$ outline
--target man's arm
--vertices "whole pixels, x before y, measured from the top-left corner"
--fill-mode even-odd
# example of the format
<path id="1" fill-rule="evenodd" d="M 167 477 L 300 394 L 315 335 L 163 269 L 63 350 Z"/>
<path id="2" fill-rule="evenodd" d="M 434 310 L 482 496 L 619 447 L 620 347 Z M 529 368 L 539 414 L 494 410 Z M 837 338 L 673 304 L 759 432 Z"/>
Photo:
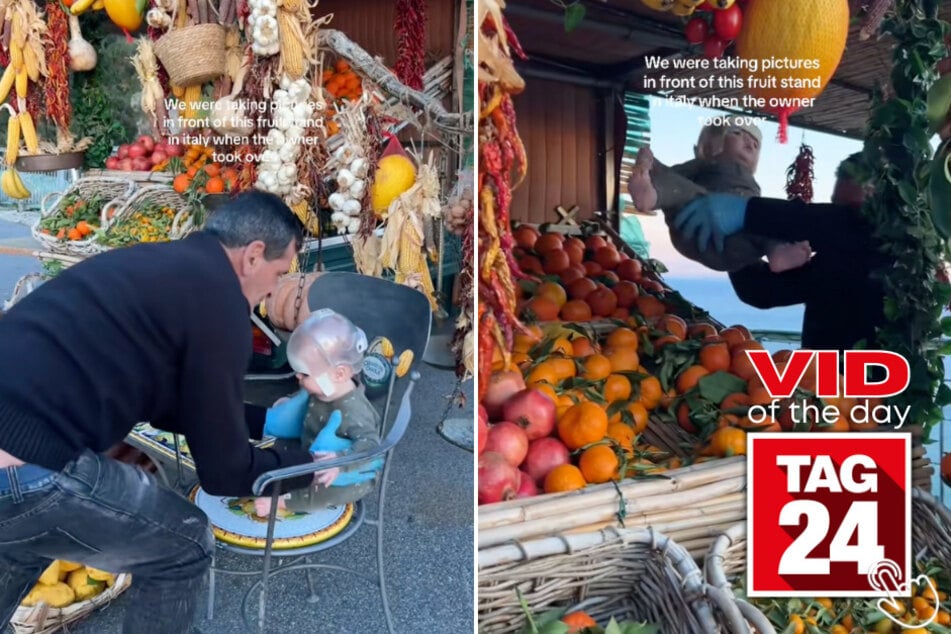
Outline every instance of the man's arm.
<path id="1" fill-rule="evenodd" d="M 801 267 L 780 273 L 773 273 L 765 262 L 760 262 L 728 274 L 738 298 L 743 302 L 756 308 L 765 309 L 783 306 L 789 306 L 806 302 L 812 264 L 808 263 Z"/>
<path id="2" fill-rule="evenodd" d="M 857 210 L 845 206 L 821 203 L 806 204 L 799 200 L 792 201 L 764 198 L 750 198 L 747 204 L 743 229 L 750 233 L 788 242 L 807 240 L 816 252 L 825 250 L 867 252 L 870 247 L 870 229 Z"/>
<path id="3" fill-rule="evenodd" d="M 249 435 L 260 437 L 263 426 L 263 414 L 253 414 L 251 420 L 246 420 L 243 399 L 243 378 L 249 354 L 242 342 L 251 340 L 243 331 L 247 324 L 234 322 L 228 324 L 219 322 L 195 325 L 197 331 L 192 333 L 182 361 L 180 419 L 203 488 L 212 495 L 251 495 L 254 480 L 263 473 L 276 469 L 310 462 L 314 459 L 306 449 L 257 449 L 248 442 Z M 282 483 L 283 490 L 307 487 L 312 483 L 312 476 L 304 476 Z"/>

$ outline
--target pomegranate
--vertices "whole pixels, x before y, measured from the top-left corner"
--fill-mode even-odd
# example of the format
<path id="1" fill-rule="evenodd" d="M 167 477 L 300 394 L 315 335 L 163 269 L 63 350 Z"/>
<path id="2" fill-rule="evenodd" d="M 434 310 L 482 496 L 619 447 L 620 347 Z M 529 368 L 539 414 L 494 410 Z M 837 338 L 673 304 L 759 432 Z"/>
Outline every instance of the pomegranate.
<path id="1" fill-rule="evenodd" d="M 488 437 L 489 426 L 488 415 L 485 409 L 482 405 L 479 405 L 478 410 L 478 426 L 477 431 L 478 453 L 477 455 L 481 455 L 485 449 L 486 444 Z"/>
<path id="2" fill-rule="evenodd" d="M 113 170 L 117 170 L 119 167 L 120 158 L 114 156 L 106 159 L 105 164 L 106 169 Z"/>
<path id="3" fill-rule="evenodd" d="M 169 142 L 165 144 L 165 151 L 168 156 L 181 156 L 184 154 L 184 150 L 181 144 Z"/>
<path id="4" fill-rule="evenodd" d="M 503 419 L 511 421 L 523 428 L 529 441 L 551 435 L 554 428 L 556 416 L 556 405 L 547 394 L 535 389 L 523 389 L 515 394 L 504 403 L 503 410 Z"/>
<path id="5" fill-rule="evenodd" d="M 129 144 L 121 144 L 118 149 L 117 154 L 117 158 L 124 159 L 128 157 L 129 149 Z"/>
<path id="6" fill-rule="evenodd" d="M 529 445 L 528 452 L 522 468 L 537 484 L 541 484 L 550 471 L 556 467 L 570 462 L 570 453 L 565 444 L 553 436 L 532 441 Z"/>
<path id="7" fill-rule="evenodd" d="M 489 430 L 485 451 L 501 453 L 510 464 L 517 467 L 523 462 L 528 452 L 529 440 L 522 428 L 514 423 L 508 421 L 504 421 L 491 426 Z"/>
<path id="8" fill-rule="evenodd" d="M 524 379 L 519 371 L 505 371 L 493 373 L 490 378 L 485 396 L 482 400 L 482 404 L 485 408 L 489 416 L 489 420 L 502 420 L 503 404 L 514 394 L 525 389 Z"/>
<path id="9" fill-rule="evenodd" d="M 136 141 L 136 143 L 144 148 L 147 154 L 152 152 L 155 148 L 156 144 L 154 139 L 149 135 L 140 135 Z"/>
<path id="10" fill-rule="evenodd" d="M 155 150 L 151 155 L 149 159 L 152 166 L 157 165 L 161 163 L 167 159 L 167 155 L 164 152 Z"/>
<path id="11" fill-rule="evenodd" d="M 520 483 L 516 495 L 516 499 L 531 497 L 538 495 L 539 490 L 535 483 L 529 475 L 523 471 L 519 471 L 520 479 Z"/>
<path id="12" fill-rule="evenodd" d="M 143 157 L 131 159 L 131 164 L 132 170 L 137 171 L 147 171 L 151 169 L 151 165 L 148 159 Z"/>
<path id="13" fill-rule="evenodd" d="M 127 154 L 129 158 L 135 159 L 145 157 L 147 153 L 146 149 L 141 144 L 135 143 L 128 146 Z"/>
<path id="14" fill-rule="evenodd" d="M 508 463 L 503 455 L 490 451 L 486 451 L 479 458 L 478 483 L 478 504 L 488 504 L 513 499 L 516 495 L 520 482 L 519 470 Z"/>
<path id="15" fill-rule="evenodd" d="M 133 168 L 132 163 L 132 159 L 126 157 L 121 159 L 118 164 L 118 169 L 124 171 L 131 171 Z"/>

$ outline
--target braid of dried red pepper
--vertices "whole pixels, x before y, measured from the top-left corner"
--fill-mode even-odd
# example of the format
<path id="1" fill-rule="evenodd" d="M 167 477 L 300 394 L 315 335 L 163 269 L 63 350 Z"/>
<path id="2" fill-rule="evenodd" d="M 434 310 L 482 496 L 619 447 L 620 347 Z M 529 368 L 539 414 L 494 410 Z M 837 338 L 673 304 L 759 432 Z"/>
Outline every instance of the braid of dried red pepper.
<path id="1" fill-rule="evenodd" d="M 800 199 L 806 203 L 810 203 L 813 197 L 814 159 L 812 148 L 803 143 L 795 160 L 787 170 L 786 192 L 789 200 Z"/>
<path id="2" fill-rule="evenodd" d="M 395 7 L 395 29 L 397 36 L 397 57 L 394 69 L 397 76 L 403 84 L 416 90 L 422 90 L 425 60 L 426 10 L 426 0 L 397 0 Z"/>
<path id="3" fill-rule="evenodd" d="M 68 131 L 71 123 L 72 110 L 70 99 L 69 76 L 69 56 L 68 43 L 70 38 L 69 34 L 68 17 L 64 8 L 58 3 L 47 3 L 47 22 L 48 34 L 45 52 L 48 74 L 44 87 L 44 91 L 48 115 L 62 131 Z"/>

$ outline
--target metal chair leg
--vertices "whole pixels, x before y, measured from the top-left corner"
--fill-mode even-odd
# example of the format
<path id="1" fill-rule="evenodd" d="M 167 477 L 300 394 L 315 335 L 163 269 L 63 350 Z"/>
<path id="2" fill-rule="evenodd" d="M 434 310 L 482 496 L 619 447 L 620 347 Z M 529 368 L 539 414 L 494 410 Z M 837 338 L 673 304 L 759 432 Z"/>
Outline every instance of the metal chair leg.
<path id="1" fill-rule="evenodd" d="M 313 570 L 309 568 L 306 571 L 307 580 L 308 584 L 308 588 L 310 592 L 310 596 L 307 598 L 307 602 L 311 604 L 316 604 L 319 600 L 316 589 L 316 585 L 313 576 Z"/>
<path id="2" fill-rule="evenodd" d="M 182 488 L 184 482 L 182 460 L 180 448 L 180 440 L 178 434 L 173 434 L 173 438 L 176 457 L 177 473 L 177 479 L 175 488 L 179 490 Z"/>
<path id="3" fill-rule="evenodd" d="M 259 598 L 258 627 L 259 632 L 263 633 L 266 614 L 266 601 L 271 562 L 273 540 L 277 514 L 281 491 L 280 482 L 276 482 L 273 486 L 272 498 L 268 521 L 267 534 L 264 561 L 261 593 Z"/>
<path id="4" fill-rule="evenodd" d="M 377 568 L 379 585 L 386 624 L 389 634 L 394 634 L 393 621 L 389 606 L 385 582 L 384 558 L 383 553 L 383 539 L 384 517 L 385 496 L 387 481 L 387 477 L 394 449 L 387 456 L 381 478 L 376 526 L 377 538 Z"/>

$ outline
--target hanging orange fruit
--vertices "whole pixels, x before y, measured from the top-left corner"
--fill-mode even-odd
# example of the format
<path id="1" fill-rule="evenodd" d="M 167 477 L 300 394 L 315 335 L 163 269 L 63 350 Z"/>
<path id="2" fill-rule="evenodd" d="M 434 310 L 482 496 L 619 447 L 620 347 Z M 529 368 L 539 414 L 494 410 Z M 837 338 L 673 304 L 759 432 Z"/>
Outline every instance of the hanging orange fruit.
<path id="1" fill-rule="evenodd" d="M 743 73 L 746 93 L 766 102 L 761 110 L 777 115 L 780 123 L 780 142 L 785 142 L 789 115 L 801 108 L 811 106 L 813 101 L 823 90 L 835 72 L 843 54 L 848 34 L 849 22 L 849 0 L 799 0 L 779 2 L 764 0 L 750 0 L 744 11 L 742 30 L 736 42 L 736 50 L 739 57 L 750 62 L 750 70 Z"/>

